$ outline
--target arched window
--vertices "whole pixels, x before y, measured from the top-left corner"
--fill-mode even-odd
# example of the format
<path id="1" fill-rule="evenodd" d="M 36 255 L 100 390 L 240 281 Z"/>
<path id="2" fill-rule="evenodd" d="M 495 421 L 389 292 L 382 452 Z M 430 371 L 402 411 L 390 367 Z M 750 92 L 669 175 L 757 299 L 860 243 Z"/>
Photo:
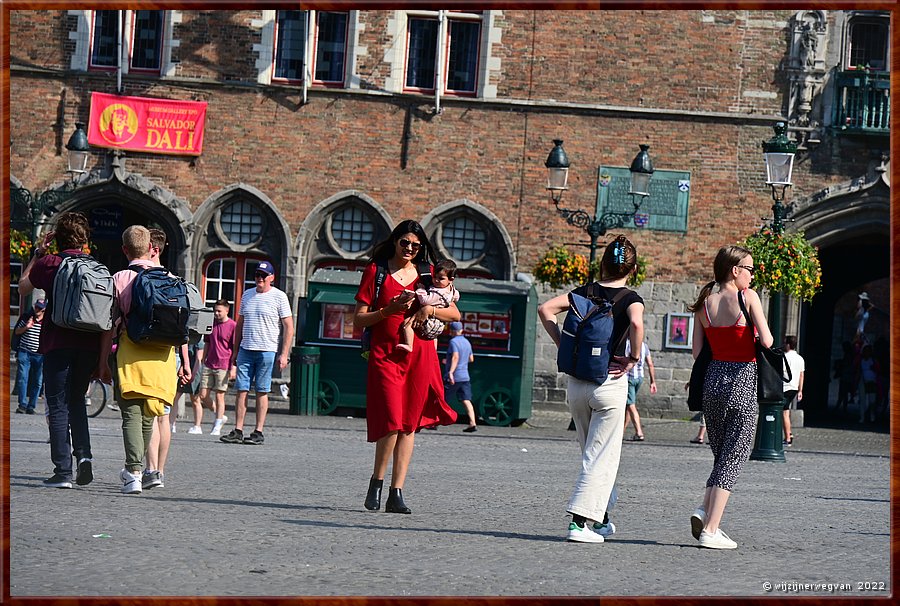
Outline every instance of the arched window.
<path id="1" fill-rule="evenodd" d="M 222 237 L 234 244 L 241 246 L 247 246 L 259 242 L 264 230 L 264 219 L 258 208 L 247 200 L 238 199 L 226 205 L 217 216 Z"/>
<path id="2" fill-rule="evenodd" d="M 443 225 L 442 234 L 442 244 L 453 257 L 459 261 L 470 262 L 482 256 L 485 250 L 486 236 L 484 230 L 471 218 L 463 216 L 451 220 Z"/>
<path id="3" fill-rule="evenodd" d="M 347 206 L 330 215 L 330 234 L 335 243 L 341 250 L 351 253 L 358 253 L 372 247 L 374 243 L 375 226 L 370 217 L 359 206 Z"/>

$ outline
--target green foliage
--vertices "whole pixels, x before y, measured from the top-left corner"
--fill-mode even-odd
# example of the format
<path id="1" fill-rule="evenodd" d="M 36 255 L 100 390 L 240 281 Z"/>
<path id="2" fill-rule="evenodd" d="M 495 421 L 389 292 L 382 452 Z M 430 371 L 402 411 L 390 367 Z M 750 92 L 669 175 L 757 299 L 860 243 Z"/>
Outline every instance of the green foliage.
<path id="1" fill-rule="evenodd" d="M 751 251 L 755 268 L 753 279 L 754 286 L 764 288 L 771 292 L 781 292 L 809 302 L 821 288 L 821 267 L 818 257 L 818 250 L 807 240 L 802 232 L 778 234 L 767 227 L 745 239 L 739 245 Z"/>

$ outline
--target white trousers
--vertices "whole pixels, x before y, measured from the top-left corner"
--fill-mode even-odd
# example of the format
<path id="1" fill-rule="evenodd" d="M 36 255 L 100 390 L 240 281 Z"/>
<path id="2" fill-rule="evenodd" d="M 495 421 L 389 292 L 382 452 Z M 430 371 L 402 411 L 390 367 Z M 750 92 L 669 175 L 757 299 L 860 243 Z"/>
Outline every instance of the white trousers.
<path id="1" fill-rule="evenodd" d="M 576 434 L 582 453 L 582 466 L 566 510 L 594 521 L 602 521 L 611 504 L 621 454 L 628 384 L 625 375 L 617 379 L 609 378 L 601 385 L 568 377 L 567 403 L 576 427 Z"/>

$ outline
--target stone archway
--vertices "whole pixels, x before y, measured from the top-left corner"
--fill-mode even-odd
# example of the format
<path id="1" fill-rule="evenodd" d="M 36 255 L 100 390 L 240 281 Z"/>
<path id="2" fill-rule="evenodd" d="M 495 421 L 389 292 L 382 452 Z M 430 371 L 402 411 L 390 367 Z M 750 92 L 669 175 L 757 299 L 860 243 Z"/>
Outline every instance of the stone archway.
<path id="1" fill-rule="evenodd" d="M 85 212 L 92 224 L 92 241 L 96 244 L 93 255 L 115 272 L 126 267 L 126 261 L 121 252 L 121 232 L 131 224 L 156 225 L 167 233 L 167 246 L 162 258 L 163 263 L 175 273 L 193 280 L 193 265 L 191 244 L 188 234 L 193 231 L 193 217 L 188 204 L 173 193 L 139 174 L 129 172 L 120 167 L 105 176 L 95 173 L 80 181 L 72 196 L 59 206 L 59 211 L 75 210 Z"/>
<path id="2" fill-rule="evenodd" d="M 864 177 L 825 189 L 795 204 L 793 229 L 804 231 L 808 239 L 818 247 L 823 274 L 823 290 L 810 302 L 801 306 L 800 339 L 799 350 L 807 365 L 803 407 L 808 421 L 820 424 L 829 424 L 844 421 L 829 406 L 829 398 L 834 399 L 834 385 L 829 392 L 833 361 L 841 356 L 841 342 L 848 339 L 850 320 L 846 302 L 870 284 L 890 278 L 890 200 L 889 171 L 883 166 Z"/>

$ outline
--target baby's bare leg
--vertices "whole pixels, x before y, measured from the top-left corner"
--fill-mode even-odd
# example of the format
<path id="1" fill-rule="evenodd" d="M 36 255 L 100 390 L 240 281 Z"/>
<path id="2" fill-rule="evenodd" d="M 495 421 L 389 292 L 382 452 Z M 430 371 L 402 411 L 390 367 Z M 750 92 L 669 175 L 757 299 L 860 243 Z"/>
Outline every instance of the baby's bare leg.
<path id="1" fill-rule="evenodd" d="M 412 326 L 412 316 L 409 316 L 401 325 L 399 335 L 400 339 L 396 349 L 402 350 L 411 353 L 414 340 L 414 334 Z"/>

